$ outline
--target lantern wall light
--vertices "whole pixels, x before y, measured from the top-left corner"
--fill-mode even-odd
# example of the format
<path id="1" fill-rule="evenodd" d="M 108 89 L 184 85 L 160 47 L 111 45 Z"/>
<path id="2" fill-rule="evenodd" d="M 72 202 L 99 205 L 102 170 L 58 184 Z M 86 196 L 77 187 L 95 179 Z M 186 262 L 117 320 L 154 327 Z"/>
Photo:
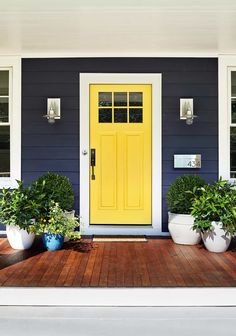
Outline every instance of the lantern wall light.
<path id="1" fill-rule="evenodd" d="M 194 120 L 197 116 L 193 114 L 193 98 L 181 98 L 180 101 L 180 119 L 182 120 L 186 120 L 186 124 L 188 125 L 192 125 Z"/>
<path id="2" fill-rule="evenodd" d="M 42 117 L 48 118 L 47 119 L 50 124 L 52 124 L 56 122 L 54 121 L 61 118 L 60 103 L 61 98 L 48 98 L 47 101 L 47 114 Z"/>

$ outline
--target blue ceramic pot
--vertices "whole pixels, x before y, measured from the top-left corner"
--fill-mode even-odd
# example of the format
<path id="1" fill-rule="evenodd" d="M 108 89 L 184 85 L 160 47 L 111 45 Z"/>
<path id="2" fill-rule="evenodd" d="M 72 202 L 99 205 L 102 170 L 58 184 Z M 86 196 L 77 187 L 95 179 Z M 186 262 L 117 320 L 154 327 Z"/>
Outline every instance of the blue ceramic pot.
<path id="1" fill-rule="evenodd" d="M 42 236 L 43 243 L 46 249 L 52 251 L 58 250 L 61 249 L 62 246 L 64 241 L 64 235 L 60 234 L 43 233 Z"/>

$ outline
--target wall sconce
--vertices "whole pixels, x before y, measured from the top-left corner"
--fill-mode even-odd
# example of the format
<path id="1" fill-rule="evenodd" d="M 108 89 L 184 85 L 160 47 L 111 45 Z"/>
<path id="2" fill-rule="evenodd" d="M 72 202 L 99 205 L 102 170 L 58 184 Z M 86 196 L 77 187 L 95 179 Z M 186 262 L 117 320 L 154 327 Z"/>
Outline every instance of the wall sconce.
<path id="1" fill-rule="evenodd" d="M 55 120 L 61 118 L 60 109 L 60 98 L 48 98 L 47 101 L 47 114 L 43 116 L 43 117 L 47 118 L 49 123 L 51 124 L 55 123 Z"/>
<path id="2" fill-rule="evenodd" d="M 192 125 L 193 123 L 194 118 L 198 117 L 197 116 L 193 114 L 193 99 L 191 98 L 181 98 L 180 101 L 180 119 L 185 120 L 187 125 Z"/>

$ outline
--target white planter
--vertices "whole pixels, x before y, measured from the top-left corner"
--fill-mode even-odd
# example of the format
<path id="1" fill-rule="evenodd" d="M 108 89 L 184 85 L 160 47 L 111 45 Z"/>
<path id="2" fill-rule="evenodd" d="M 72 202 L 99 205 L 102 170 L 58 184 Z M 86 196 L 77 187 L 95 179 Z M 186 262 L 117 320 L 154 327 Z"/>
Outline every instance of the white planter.
<path id="1" fill-rule="evenodd" d="M 32 245 L 33 243 L 35 238 L 35 234 L 31 233 L 29 233 L 25 230 L 19 228 L 18 226 L 14 225 L 6 225 L 6 230 L 7 236 L 10 246 L 14 249 L 22 250 L 29 249 Z"/>
<path id="2" fill-rule="evenodd" d="M 65 216 L 70 219 L 72 218 L 72 220 L 75 216 L 75 210 L 71 210 L 73 211 L 65 211 Z M 69 238 L 65 236 L 64 238 L 64 242 L 68 242 L 70 239 Z"/>
<path id="3" fill-rule="evenodd" d="M 199 243 L 201 239 L 201 235 L 197 232 L 192 229 L 194 223 L 194 219 L 195 218 L 190 215 L 184 214 L 180 214 L 170 213 L 169 211 L 168 216 L 169 216 L 168 227 L 169 231 L 174 242 L 178 244 L 190 245 L 194 245 Z"/>
<path id="4" fill-rule="evenodd" d="M 212 225 L 212 231 L 208 231 L 204 233 L 202 233 L 202 237 L 205 247 L 211 252 L 217 252 L 215 253 L 225 252 L 228 248 L 230 244 L 232 237 L 230 233 L 226 233 L 222 228 L 222 223 L 220 222 L 214 222 L 213 220 Z"/>
<path id="5" fill-rule="evenodd" d="M 72 218 L 72 220 L 75 216 L 75 210 L 70 210 L 72 211 L 65 211 L 65 214 L 67 218 Z"/>

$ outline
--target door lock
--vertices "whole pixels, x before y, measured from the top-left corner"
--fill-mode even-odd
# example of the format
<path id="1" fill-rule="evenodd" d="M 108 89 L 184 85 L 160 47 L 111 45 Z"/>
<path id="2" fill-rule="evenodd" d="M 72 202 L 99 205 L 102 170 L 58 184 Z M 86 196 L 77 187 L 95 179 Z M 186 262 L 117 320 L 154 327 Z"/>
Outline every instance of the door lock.
<path id="1" fill-rule="evenodd" d="M 94 167 L 96 166 L 96 149 L 92 148 L 94 149 L 91 149 L 91 159 L 90 157 L 91 161 L 92 173 L 91 178 L 92 180 L 96 180 L 95 179 Z"/>

